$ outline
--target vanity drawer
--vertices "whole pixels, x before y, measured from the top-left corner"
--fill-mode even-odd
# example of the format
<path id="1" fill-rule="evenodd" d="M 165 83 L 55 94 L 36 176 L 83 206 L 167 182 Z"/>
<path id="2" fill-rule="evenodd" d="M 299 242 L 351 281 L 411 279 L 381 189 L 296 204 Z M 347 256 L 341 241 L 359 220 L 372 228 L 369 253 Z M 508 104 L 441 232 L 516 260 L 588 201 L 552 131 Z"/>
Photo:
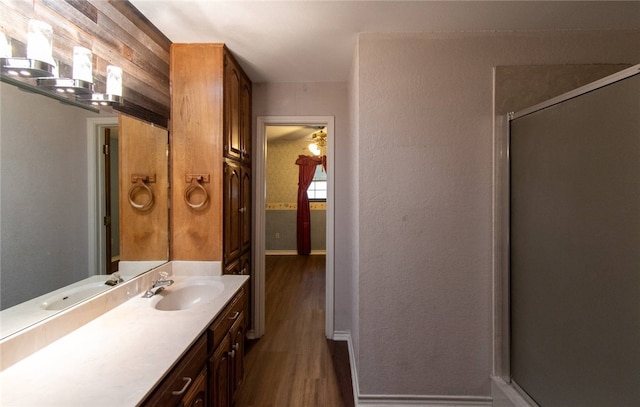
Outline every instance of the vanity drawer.
<path id="1" fill-rule="evenodd" d="M 208 335 L 209 339 L 208 344 L 208 349 L 209 353 L 213 352 L 228 332 L 232 325 L 240 316 L 241 312 L 245 311 L 247 304 L 246 284 L 245 286 L 241 287 L 236 295 L 219 316 L 214 321 L 210 326 L 208 330 Z"/>
<path id="2" fill-rule="evenodd" d="M 205 335 L 202 335 L 182 358 L 179 363 L 175 366 L 164 380 L 157 386 L 152 394 L 145 401 L 141 406 L 174 406 L 186 395 L 202 371 L 203 366 L 207 359 L 207 339 Z"/>

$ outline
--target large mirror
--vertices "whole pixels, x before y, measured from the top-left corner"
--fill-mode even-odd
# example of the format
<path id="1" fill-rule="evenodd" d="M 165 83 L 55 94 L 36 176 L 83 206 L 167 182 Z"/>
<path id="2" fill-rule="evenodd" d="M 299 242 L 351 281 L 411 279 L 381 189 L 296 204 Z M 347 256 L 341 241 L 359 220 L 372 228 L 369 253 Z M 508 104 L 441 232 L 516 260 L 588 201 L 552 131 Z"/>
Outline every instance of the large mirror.
<path id="1" fill-rule="evenodd" d="M 68 307 L 106 290 L 118 283 L 168 261 L 168 218 L 166 182 L 168 178 L 167 131 L 149 125 L 150 133 L 130 118 L 125 121 L 114 112 L 96 112 L 63 103 L 1 82 L 0 90 L 0 340 Z M 142 148 L 134 142 L 137 131 L 142 133 L 144 154 L 135 153 Z M 133 173 L 152 176 L 151 180 L 131 180 Z M 145 248 L 144 252 L 126 245 L 133 241 Z M 152 206 L 148 206 L 149 190 L 154 192 Z M 151 223 L 151 228 L 140 233 L 135 230 Z M 152 155 L 154 162 L 147 166 L 143 160 Z M 159 228 L 152 218 L 164 217 Z M 128 217 L 122 222 L 122 211 Z M 117 173 L 124 167 L 126 174 Z M 121 130 L 124 122 L 128 131 Z M 117 270 L 121 280 L 113 274 Z M 161 235 L 148 239 L 151 234 Z"/>

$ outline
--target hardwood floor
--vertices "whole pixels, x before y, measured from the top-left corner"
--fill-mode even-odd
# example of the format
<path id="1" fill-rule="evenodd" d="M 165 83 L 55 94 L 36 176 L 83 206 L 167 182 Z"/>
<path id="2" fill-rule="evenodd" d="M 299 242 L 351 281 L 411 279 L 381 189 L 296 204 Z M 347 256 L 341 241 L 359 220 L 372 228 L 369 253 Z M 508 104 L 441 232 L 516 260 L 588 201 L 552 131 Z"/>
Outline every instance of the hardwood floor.
<path id="1" fill-rule="evenodd" d="M 346 342 L 328 341 L 325 336 L 324 302 L 325 298 L 325 256 L 266 256 L 266 308 L 265 335 L 257 341 L 248 341 L 245 359 L 245 377 L 235 407 L 349 407 L 354 405 Z"/>

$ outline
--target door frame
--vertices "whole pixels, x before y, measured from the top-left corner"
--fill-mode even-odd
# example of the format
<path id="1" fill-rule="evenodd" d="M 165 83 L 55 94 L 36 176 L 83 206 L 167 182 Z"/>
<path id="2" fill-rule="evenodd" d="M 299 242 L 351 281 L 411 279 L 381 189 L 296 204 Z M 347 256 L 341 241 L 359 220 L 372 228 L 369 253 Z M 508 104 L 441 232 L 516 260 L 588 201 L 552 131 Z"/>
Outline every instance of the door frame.
<path id="1" fill-rule="evenodd" d="M 106 262 L 105 248 L 107 243 L 103 231 L 103 218 L 105 215 L 105 200 L 103 188 L 105 175 L 104 170 L 102 150 L 103 141 L 102 134 L 102 130 L 106 127 L 117 127 L 119 122 L 118 116 L 87 118 L 87 177 L 86 181 L 88 186 L 88 251 L 89 259 L 95 259 L 95 261 L 90 261 L 88 265 L 88 275 L 108 274 L 109 270 L 104 270 Z"/>
<path id="2" fill-rule="evenodd" d="M 335 177 L 334 148 L 334 116 L 257 116 L 256 138 L 252 168 L 254 182 L 253 189 L 253 235 L 252 294 L 253 314 L 252 328 L 248 333 L 248 337 L 252 339 L 259 338 L 265 334 L 265 221 L 266 215 L 265 207 L 266 189 L 266 160 L 267 154 L 266 125 L 327 126 L 327 199 L 326 222 L 325 305 L 325 334 L 328 339 L 333 339 L 334 329 L 334 181 Z"/>

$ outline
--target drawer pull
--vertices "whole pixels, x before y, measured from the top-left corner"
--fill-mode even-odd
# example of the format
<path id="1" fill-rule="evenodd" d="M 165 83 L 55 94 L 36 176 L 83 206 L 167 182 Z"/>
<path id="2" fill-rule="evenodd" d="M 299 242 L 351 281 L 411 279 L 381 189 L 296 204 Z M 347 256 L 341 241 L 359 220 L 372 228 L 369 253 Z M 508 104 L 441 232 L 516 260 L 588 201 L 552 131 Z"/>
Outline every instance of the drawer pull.
<path id="1" fill-rule="evenodd" d="M 234 315 L 228 318 L 229 320 L 233 320 L 237 319 L 240 313 L 239 311 L 236 311 Z"/>
<path id="2" fill-rule="evenodd" d="M 190 384 L 191 384 L 192 380 L 190 377 L 183 377 L 183 380 L 186 382 L 183 388 L 179 391 L 174 391 L 173 390 L 172 395 L 180 395 L 184 393 Z"/>

